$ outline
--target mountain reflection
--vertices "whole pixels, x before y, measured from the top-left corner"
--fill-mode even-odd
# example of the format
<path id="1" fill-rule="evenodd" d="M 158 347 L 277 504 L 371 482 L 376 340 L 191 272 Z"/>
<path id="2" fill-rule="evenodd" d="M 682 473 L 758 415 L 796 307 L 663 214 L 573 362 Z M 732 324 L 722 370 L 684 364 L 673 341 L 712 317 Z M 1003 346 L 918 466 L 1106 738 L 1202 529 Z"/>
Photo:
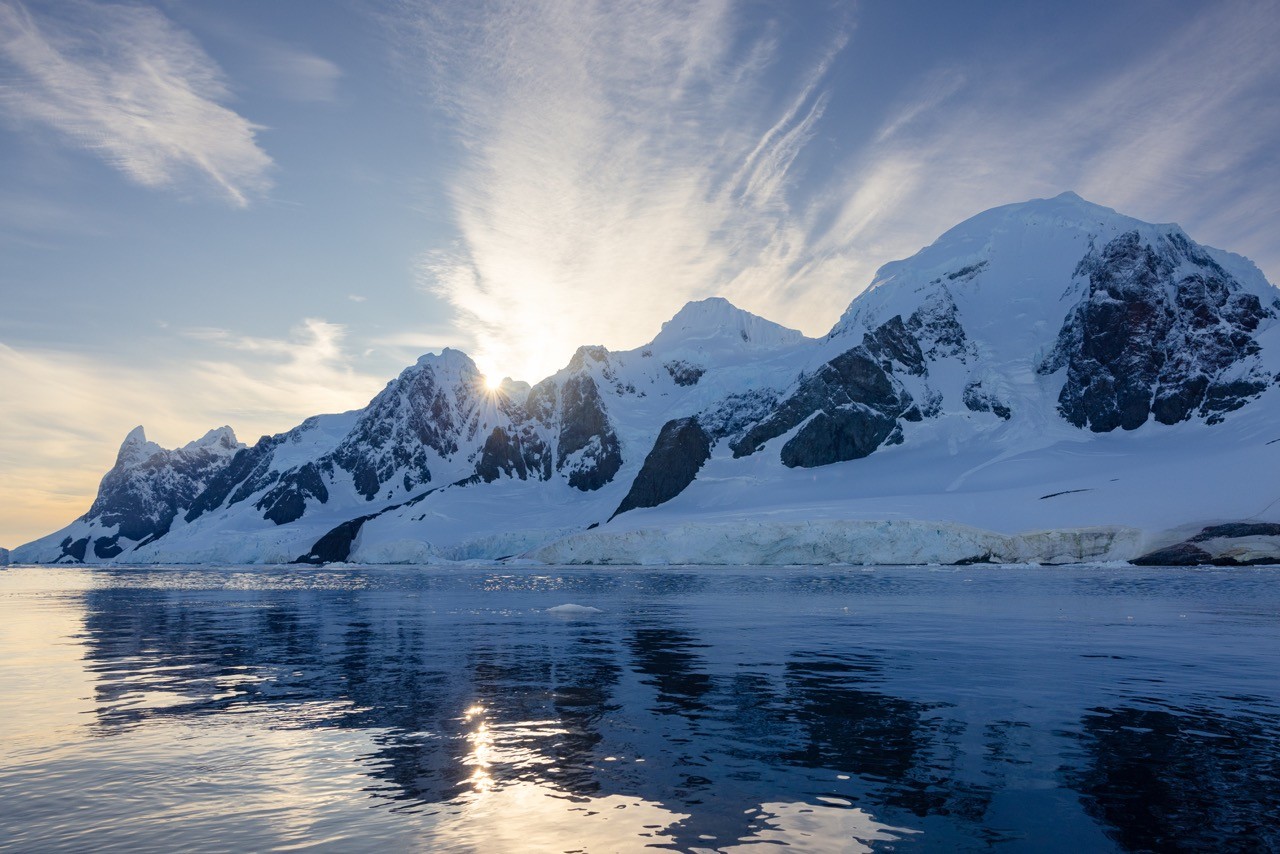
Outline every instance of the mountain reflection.
<path id="1" fill-rule="evenodd" d="M 278 728 L 338 727 L 370 731 L 375 750 L 361 759 L 373 795 L 415 810 L 436 808 L 472 793 L 530 782 L 577 800 L 623 795 L 666 806 L 678 816 L 656 842 L 679 849 L 730 845 L 766 831 L 788 787 L 795 801 L 812 801 L 815 794 L 840 795 L 839 805 L 885 805 L 923 815 L 958 802 L 930 766 L 946 732 L 931 708 L 869 689 L 880 665 L 868 654 L 778 650 L 751 668 L 726 668 L 695 630 L 674 615 L 629 621 L 556 619 L 546 616 L 444 613 L 421 600 L 410 603 L 388 596 L 316 591 L 279 596 L 257 592 L 106 588 L 86 593 L 85 641 L 96 682 L 97 730 L 104 736 L 154 720 L 223 715 L 250 709 L 266 711 Z"/>
<path id="2" fill-rule="evenodd" d="M 1069 775 L 1083 797 L 1087 811 L 1108 828 L 1108 835 L 1128 851 L 1280 851 L 1280 715 L 1266 717 L 1230 715 L 1208 709 L 1125 708 L 1096 708 L 1082 720 L 1086 765 Z"/>
<path id="3" fill-rule="evenodd" d="M 516 841 L 572 835 L 580 816 L 627 815 L 635 842 L 682 851 L 795 841 L 798 827 L 818 850 L 874 845 L 969 849 L 1031 842 L 1022 817 L 1027 809 L 1050 824 L 1071 810 L 1084 826 L 1052 843 L 1105 842 L 1093 822 L 1124 850 L 1278 850 L 1274 816 L 1280 813 L 1280 726 L 1275 718 L 1120 705 L 1084 714 L 1079 730 L 1035 725 L 970 705 L 962 692 L 942 693 L 949 701 L 922 701 L 899 687 L 928 656 L 878 649 L 876 629 L 840 615 L 819 626 L 782 616 L 759 632 L 745 618 L 719 619 L 698 607 L 700 598 L 717 595 L 709 575 L 638 574 L 624 587 L 616 574 L 559 577 L 348 573 L 328 587 L 281 572 L 277 587 L 211 582 L 208 589 L 139 584 L 99 587 L 83 593 L 83 647 L 94 682 L 94 734 L 106 739 L 179 722 L 211 727 L 253 715 L 277 730 L 361 733 L 359 796 L 396 812 L 426 813 L 461 837 L 478 832 L 464 808 L 485 798 Z M 779 582 L 788 595 L 857 597 L 884 580 L 834 576 L 828 579 Z M 600 602 L 604 612 L 568 619 L 545 610 L 570 598 Z M 1066 784 L 1076 791 L 1037 800 L 1047 790 Z"/>

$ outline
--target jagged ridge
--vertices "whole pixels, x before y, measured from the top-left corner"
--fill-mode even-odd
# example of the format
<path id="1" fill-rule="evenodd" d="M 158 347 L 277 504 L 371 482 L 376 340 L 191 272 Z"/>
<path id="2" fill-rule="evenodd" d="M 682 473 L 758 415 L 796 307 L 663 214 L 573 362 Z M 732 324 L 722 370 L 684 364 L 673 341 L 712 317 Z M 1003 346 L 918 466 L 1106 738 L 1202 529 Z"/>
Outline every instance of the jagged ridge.
<path id="1" fill-rule="evenodd" d="M 644 518 L 690 492 L 704 497 L 680 502 L 687 508 L 764 507 L 759 497 L 789 484 L 788 469 L 817 470 L 881 455 L 890 447 L 1001 456 L 1092 433 L 1195 421 L 1215 426 L 1274 387 L 1276 365 L 1267 346 L 1280 298 L 1248 261 L 1194 244 L 1177 226 L 1146 224 L 1066 194 L 985 212 L 949 231 L 914 257 L 885 266 L 824 339 L 812 340 L 714 298 L 686 305 L 646 346 L 624 353 L 582 346 L 563 370 L 531 387 L 513 382 L 496 394 L 486 389 L 472 360 L 454 349 L 422 357 L 360 411 L 309 419 L 295 429 L 244 448 L 226 427 L 183 449 L 164 451 L 136 431 L 128 437 L 90 512 L 63 531 L 17 550 L 20 560 L 368 559 L 516 553 L 567 532 Z M 877 463 L 877 489 L 898 490 Z M 1087 493 L 1090 489 L 1045 489 L 1036 495 Z"/>

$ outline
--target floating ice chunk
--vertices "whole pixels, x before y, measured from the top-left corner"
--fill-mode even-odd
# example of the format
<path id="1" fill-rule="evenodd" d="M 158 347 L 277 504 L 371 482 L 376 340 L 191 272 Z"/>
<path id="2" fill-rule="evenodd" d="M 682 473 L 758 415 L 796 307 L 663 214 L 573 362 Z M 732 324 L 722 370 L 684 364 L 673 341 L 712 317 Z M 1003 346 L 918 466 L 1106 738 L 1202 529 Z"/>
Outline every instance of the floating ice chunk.
<path id="1" fill-rule="evenodd" d="M 598 613 L 602 613 L 601 609 L 575 604 L 563 604 L 546 609 L 548 613 L 565 616 L 580 616 Z"/>

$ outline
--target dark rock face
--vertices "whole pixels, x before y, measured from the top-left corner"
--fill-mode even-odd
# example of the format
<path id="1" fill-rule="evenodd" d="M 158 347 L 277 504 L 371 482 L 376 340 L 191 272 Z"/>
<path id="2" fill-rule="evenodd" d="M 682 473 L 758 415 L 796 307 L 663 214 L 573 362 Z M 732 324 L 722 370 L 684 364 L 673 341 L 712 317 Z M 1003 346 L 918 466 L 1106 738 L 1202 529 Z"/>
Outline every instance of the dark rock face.
<path id="1" fill-rule="evenodd" d="M 1067 379 L 1059 398 L 1059 411 L 1071 424 L 1098 432 L 1139 427 L 1151 417 L 1167 425 L 1198 416 L 1214 423 L 1264 390 L 1270 378 L 1257 369 L 1258 345 L 1252 334 L 1270 312 L 1206 253 L 1177 232 L 1149 243 L 1135 231 L 1124 234 L 1082 259 L 1075 274 L 1089 278 L 1088 292 L 1064 323 L 1054 350 L 1038 368 L 1045 375 L 1067 368 Z"/>
<path id="2" fill-rule="evenodd" d="M 778 395 L 771 390 L 765 389 L 730 395 L 697 415 L 701 427 L 716 441 L 729 437 L 741 435 L 753 425 L 767 417 L 778 405 Z"/>
<path id="3" fill-rule="evenodd" d="M 668 421 L 662 428 L 652 450 L 648 454 L 641 469 L 630 490 L 613 515 L 616 516 L 631 509 L 658 506 L 680 494 L 695 478 L 698 471 L 711 454 L 712 440 L 699 424 L 696 417 Z"/>
<path id="4" fill-rule="evenodd" d="M 278 484 L 254 504 L 260 510 L 264 511 L 264 518 L 281 525 L 295 521 L 305 514 L 308 499 L 314 499 L 322 504 L 328 502 L 329 494 L 317 464 L 308 463 L 292 471 Z"/>
<path id="5" fill-rule="evenodd" d="M 119 534 L 111 537 L 99 537 L 94 540 L 93 550 L 95 555 L 101 559 L 112 559 L 120 554 L 125 550 L 118 544 Z"/>
<path id="6" fill-rule="evenodd" d="M 924 356 L 931 360 L 954 358 L 963 363 L 967 363 L 973 354 L 972 346 L 959 319 L 957 308 L 951 290 L 940 280 L 936 280 L 936 288 L 907 321 L 906 328 L 918 341 Z M 971 269 L 976 273 L 982 266 L 976 266 Z"/>
<path id="7" fill-rule="evenodd" d="M 620 445 L 609 421 L 595 381 L 589 375 L 579 374 L 565 381 L 561 390 L 561 419 L 557 450 L 557 471 L 568 471 L 568 483 L 581 491 L 593 491 L 610 482 L 621 466 L 622 460 Z"/>
<path id="8" fill-rule="evenodd" d="M 705 372 L 705 368 L 678 360 L 665 363 L 664 367 L 675 383 L 680 386 L 686 387 L 696 385 Z"/>
<path id="9" fill-rule="evenodd" d="M 320 564 L 347 560 L 350 555 L 351 548 L 364 523 L 380 514 L 370 514 L 344 522 L 322 536 L 313 546 L 309 553 L 296 559 L 295 563 Z"/>
<path id="10" fill-rule="evenodd" d="M 1009 420 L 1012 416 L 1012 411 L 1007 405 L 1001 402 L 997 396 L 983 390 L 982 381 L 978 380 L 968 383 L 963 392 L 963 401 L 966 407 L 972 411 L 979 412 L 990 412 L 1005 420 Z"/>
<path id="11" fill-rule="evenodd" d="M 487 484 L 503 476 L 526 480 L 530 477 L 545 481 L 552 476 L 552 457 L 550 450 L 533 429 L 527 428 L 522 432 L 509 431 L 501 427 L 496 427 L 487 439 L 481 453 L 481 458 L 476 467 L 476 475 Z"/>
<path id="12" fill-rule="evenodd" d="M 214 475 L 201 493 L 196 497 L 184 518 L 188 524 L 205 513 L 215 510 L 231 497 L 231 504 L 240 501 L 274 481 L 275 477 L 268 476 L 271 451 L 279 444 L 282 436 L 270 437 L 264 436 L 253 447 L 240 450 L 232 458 L 229 463 Z"/>
<path id="13" fill-rule="evenodd" d="M 1188 542 L 1184 542 L 1143 555 L 1130 561 L 1133 565 L 1146 566 L 1188 566 L 1207 565 L 1212 562 L 1212 556 L 1206 551 Z"/>
<path id="14" fill-rule="evenodd" d="M 61 551 L 61 558 L 69 558 L 73 561 L 83 563 L 89 543 L 89 538 L 85 537 L 73 541 L 71 537 L 67 537 L 60 545 Z"/>
<path id="15" fill-rule="evenodd" d="M 926 374 L 924 356 L 917 340 L 904 323 L 900 316 L 895 316 L 864 337 L 863 346 L 870 355 L 876 359 L 887 375 L 900 367 L 909 375 L 922 376 Z"/>
<path id="16" fill-rule="evenodd" d="M 1229 553 L 1212 554 L 1204 544 L 1215 540 L 1220 541 L 1256 537 L 1280 537 L 1280 524 L 1259 522 L 1237 522 L 1205 527 L 1200 532 L 1184 541 L 1143 555 L 1130 561 L 1131 564 L 1150 566 L 1199 566 L 1206 565 L 1229 566 L 1268 565 L 1276 563 L 1274 552 L 1270 557 L 1265 555 L 1242 560 Z"/>
<path id="17" fill-rule="evenodd" d="M 307 554 L 299 556 L 292 563 L 321 564 L 347 560 L 356 539 L 365 523 L 375 519 L 382 515 L 404 507 L 416 505 L 432 493 L 435 489 L 429 489 L 405 501 L 385 507 L 377 512 L 350 519 L 330 530 L 315 543 Z"/>
<path id="18" fill-rule="evenodd" d="M 408 369 L 372 400 L 351 432 L 331 454 L 333 464 L 352 474 L 356 489 L 367 500 L 373 500 L 398 472 L 403 472 L 403 487 L 408 490 L 431 481 L 428 448 L 442 457 L 449 457 L 458 450 L 457 438 L 465 432 L 471 408 L 476 402 L 471 390 L 480 388 L 482 377 L 468 359 L 459 372 L 463 381 L 458 392 L 460 399 L 455 401 L 451 384 L 442 380 L 431 366 L 421 364 Z"/>
<path id="19" fill-rule="evenodd" d="M 898 420 L 913 404 L 912 398 L 893 375 L 896 369 L 915 375 L 925 374 L 923 354 L 916 339 L 907 331 L 901 317 L 895 317 L 864 337 L 863 344 L 837 356 L 802 381 L 794 393 L 731 446 L 735 457 L 749 455 L 769 441 L 804 423 L 802 429 L 782 448 L 782 461 L 787 465 L 809 467 L 866 457 L 892 435 Z"/>
<path id="20" fill-rule="evenodd" d="M 838 408 L 831 415 L 824 411 L 819 412 L 781 449 L 781 461 L 789 467 L 815 467 L 838 461 L 858 459 L 869 455 L 890 437 L 897 425 L 895 418 L 868 407 Z"/>
<path id="21" fill-rule="evenodd" d="M 1191 538 L 1189 542 L 1204 542 L 1211 539 L 1226 538 L 1239 538 L 1255 536 L 1280 536 L 1280 523 L 1262 523 L 1238 522 L 1206 527 L 1198 534 Z"/>

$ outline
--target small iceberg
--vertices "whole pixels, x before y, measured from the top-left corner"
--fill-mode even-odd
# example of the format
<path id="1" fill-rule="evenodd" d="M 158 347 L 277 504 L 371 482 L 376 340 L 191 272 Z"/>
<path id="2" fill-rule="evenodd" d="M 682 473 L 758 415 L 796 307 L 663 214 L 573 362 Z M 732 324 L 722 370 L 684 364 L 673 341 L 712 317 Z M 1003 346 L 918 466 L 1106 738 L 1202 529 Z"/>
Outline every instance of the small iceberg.
<path id="1" fill-rule="evenodd" d="M 602 613 L 602 610 L 594 607 L 575 604 L 563 604 L 546 609 L 547 613 L 563 616 L 579 616 Z"/>

